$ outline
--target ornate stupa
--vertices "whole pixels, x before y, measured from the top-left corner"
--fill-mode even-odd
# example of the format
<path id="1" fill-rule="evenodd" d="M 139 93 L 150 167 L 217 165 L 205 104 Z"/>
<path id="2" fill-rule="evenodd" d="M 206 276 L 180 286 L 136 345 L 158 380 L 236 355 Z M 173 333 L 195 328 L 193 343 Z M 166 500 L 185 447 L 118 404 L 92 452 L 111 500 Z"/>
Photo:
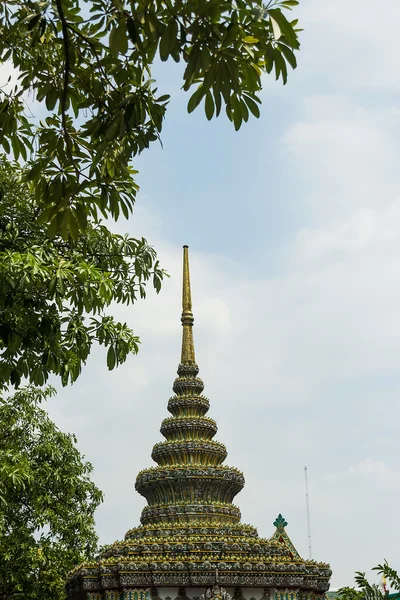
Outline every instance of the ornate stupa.
<path id="1" fill-rule="evenodd" d="M 275 529 L 270 539 L 259 538 L 256 528 L 241 523 L 240 509 L 232 501 L 245 484 L 243 474 L 235 468 L 223 464 L 227 456 L 225 445 L 213 439 L 217 431 L 216 421 L 206 416 L 210 402 L 202 393 L 204 387 L 195 358 L 193 338 L 193 319 L 189 270 L 188 247 L 184 245 L 183 264 L 183 307 L 181 320 L 183 328 L 181 360 L 173 386 L 174 395 L 169 399 L 168 409 L 172 416 L 162 421 L 161 432 L 166 439 L 153 447 L 152 456 L 157 466 L 143 470 L 137 476 L 135 489 L 148 500 L 141 516 L 141 525 L 127 532 L 124 541 L 116 542 L 101 554 L 96 562 L 80 565 L 67 578 L 67 595 L 69 600 L 321 600 L 329 588 L 330 565 L 302 559 L 286 533 L 287 521 L 279 514 L 274 523 Z"/>

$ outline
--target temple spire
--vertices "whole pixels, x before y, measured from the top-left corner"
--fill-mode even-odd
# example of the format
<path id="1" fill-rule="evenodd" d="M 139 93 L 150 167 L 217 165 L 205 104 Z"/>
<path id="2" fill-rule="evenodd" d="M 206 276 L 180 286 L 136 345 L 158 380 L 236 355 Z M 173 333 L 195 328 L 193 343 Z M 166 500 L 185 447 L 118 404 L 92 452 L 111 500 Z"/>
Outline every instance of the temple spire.
<path id="1" fill-rule="evenodd" d="M 182 339 L 181 364 L 186 365 L 190 365 L 195 364 L 195 357 L 193 337 L 193 331 L 192 331 L 194 320 L 192 309 L 189 265 L 188 246 L 184 245 L 183 248 L 183 278 L 182 301 L 182 313 L 181 320 L 183 328 Z"/>

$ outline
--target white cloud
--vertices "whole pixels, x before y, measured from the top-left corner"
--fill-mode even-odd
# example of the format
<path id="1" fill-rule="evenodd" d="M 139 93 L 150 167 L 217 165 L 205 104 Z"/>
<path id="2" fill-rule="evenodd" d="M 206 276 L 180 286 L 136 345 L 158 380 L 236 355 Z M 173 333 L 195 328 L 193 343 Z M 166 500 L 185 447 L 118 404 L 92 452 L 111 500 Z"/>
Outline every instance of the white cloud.
<path id="1" fill-rule="evenodd" d="M 398 120 L 389 109 L 386 114 L 372 110 L 360 109 L 351 104 L 347 104 L 347 118 L 343 118 L 341 105 L 337 111 L 331 112 L 331 98 L 317 97 L 312 105 L 320 107 L 315 110 L 317 116 L 310 114 L 307 108 L 307 119 L 291 126 L 282 139 L 284 157 L 293 163 L 293 172 L 307 190 L 305 203 L 314 218 L 324 216 L 330 220 L 350 214 L 359 206 L 362 198 L 362 207 L 381 207 L 383 203 L 392 203 L 400 193 L 397 178 L 398 132 L 395 124 Z"/>
<path id="2" fill-rule="evenodd" d="M 388 0 L 383 4 L 378 4 L 370 0 L 341 0 L 325 3 L 315 0 L 301 3 L 301 23 L 305 30 L 302 36 L 302 44 L 306 54 L 305 67 L 310 75 L 318 73 L 330 79 L 332 87 L 344 83 L 353 88 L 376 89 L 399 89 L 399 79 L 393 75 L 400 69 L 400 42 L 397 32 L 397 24 L 400 17 L 400 7 L 397 0 Z"/>
<path id="3" fill-rule="evenodd" d="M 361 475 L 366 478 L 371 489 L 371 491 L 377 488 L 396 489 L 400 489 L 400 472 L 397 472 L 383 461 L 381 460 L 376 460 L 369 458 L 361 461 L 356 465 L 349 467 L 349 475 Z"/>

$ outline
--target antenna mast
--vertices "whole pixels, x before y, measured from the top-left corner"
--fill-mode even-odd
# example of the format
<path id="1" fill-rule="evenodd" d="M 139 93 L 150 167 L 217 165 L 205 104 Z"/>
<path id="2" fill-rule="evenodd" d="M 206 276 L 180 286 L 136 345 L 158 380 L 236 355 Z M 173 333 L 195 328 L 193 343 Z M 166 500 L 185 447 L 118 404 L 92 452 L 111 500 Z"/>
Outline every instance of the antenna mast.
<path id="1" fill-rule="evenodd" d="M 312 557 L 311 536 L 310 514 L 309 503 L 308 479 L 307 470 L 307 466 L 304 467 L 305 483 L 306 499 L 307 521 L 307 528 L 308 542 L 309 558 L 311 561 Z"/>

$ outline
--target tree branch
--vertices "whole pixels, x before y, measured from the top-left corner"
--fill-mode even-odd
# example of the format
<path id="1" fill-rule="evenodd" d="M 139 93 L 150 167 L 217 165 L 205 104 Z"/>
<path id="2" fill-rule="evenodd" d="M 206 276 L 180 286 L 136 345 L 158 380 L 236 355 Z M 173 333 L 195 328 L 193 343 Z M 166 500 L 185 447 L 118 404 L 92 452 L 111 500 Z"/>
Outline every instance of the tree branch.
<path id="1" fill-rule="evenodd" d="M 97 50 L 94 43 L 87 37 L 76 27 L 70 24 L 67 24 L 67 27 L 73 31 L 82 41 L 86 42 L 91 49 L 95 56 L 98 67 L 103 76 L 106 81 L 114 91 L 118 91 L 117 89 L 108 76 L 102 64 L 101 59 Z"/>
<path id="2" fill-rule="evenodd" d="M 80 174 L 79 170 L 75 163 L 73 156 L 72 143 L 70 134 L 68 130 L 67 121 L 67 106 L 68 92 L 71 68 L 70 57 L 70 44 L 67 21 L 65 17 L 62 5 L 62 0 L 56 0 L 56 4 L 57 10 L 61 23 L 64 48 L 64 67 L 63 90 L 61 101 L 61 113 L 62 125 L 67 147 L 69 158 L 76 172 L 78 183 Z"/>

